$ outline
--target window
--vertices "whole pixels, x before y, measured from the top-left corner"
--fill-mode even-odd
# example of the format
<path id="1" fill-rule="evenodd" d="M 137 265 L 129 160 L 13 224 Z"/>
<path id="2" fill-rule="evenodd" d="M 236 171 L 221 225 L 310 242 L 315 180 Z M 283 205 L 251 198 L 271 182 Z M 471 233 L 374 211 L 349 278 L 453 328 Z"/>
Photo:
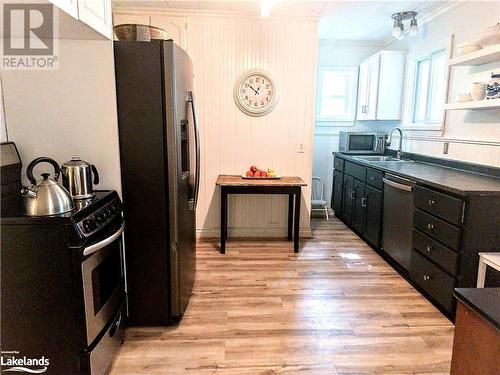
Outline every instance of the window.
<path id="1" fill-rule="evenodd" d="M 447 72 L 446 55 L 445 51 L 441 50 L 432 54 L 425 58 L 416 62 L 416 74 L 415 89 L 413 105 L 413 123 L 440 123 L 442 119 L 443 107 L 445 96 L 446 76 Z"/>
<path id="2" fill-rule="evenodd" d="M 353 121 L 355 117 L 356 91 L 357 85 L 358 67 L 320 67 L 318 71 L 318 83 L 317 96 L 316 117 L 317 121 Z"/>
<path id="3" fill-rule="evenodd" d="M 442 130 L 443 126 L 444 114 L 444 104 L 446 100 L 446 96 L 448 80 L 448 58 L 451 46 L 451 40 L 446 39 L 438 42 L 431 46 L 426 46 L 426 50 L 410 53 L 407 60 L 404 99 L 404 105 L 402 123 L 403 127 L 409 130 Z"/>

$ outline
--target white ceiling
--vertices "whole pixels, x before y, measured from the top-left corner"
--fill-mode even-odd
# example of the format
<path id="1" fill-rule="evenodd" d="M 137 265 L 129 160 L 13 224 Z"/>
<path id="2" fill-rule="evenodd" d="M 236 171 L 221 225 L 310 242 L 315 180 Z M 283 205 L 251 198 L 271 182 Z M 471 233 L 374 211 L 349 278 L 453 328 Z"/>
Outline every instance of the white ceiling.
<path id="1" fill-rule="evenodd" d="M 393 0 L 379 1 L 349 1 L 345 0 L 333 1 L 318 1 L 276 0 L 271 10 L 271 16 L 307 16 L 320 17 L 319 39 L 370 41 L 378 41 L 385 40 L 390 37 L 392 25 L 391 14 L 401 11 L 416 10 L 419 14 L 418 18 L 429 14 L 450 1 L 422 0 L 415 0 L 397 1 Z M 175 9 L 188 9 L 233 12 L 242 12 L 259 14 L 261 0 L 249 0 L 245 1 L 233 0 L 176 1 L 164 0 L 113 0 L 113 6 L 123 8 L 131 7 Z"/>
<path id="2" fill-rule="evenodd" d="M 395 12 L 414 10 L 418 12 L 417 20 L 446 4 L 449 1 L 412 0 L 414 1 L 336 1 L 328 2 L 322 12 L 320 21 L 319 34 L 319 39 L 352 40 L 384 40 L 390 36 L 392 31 L 393 21 L 390 16 Z"/>

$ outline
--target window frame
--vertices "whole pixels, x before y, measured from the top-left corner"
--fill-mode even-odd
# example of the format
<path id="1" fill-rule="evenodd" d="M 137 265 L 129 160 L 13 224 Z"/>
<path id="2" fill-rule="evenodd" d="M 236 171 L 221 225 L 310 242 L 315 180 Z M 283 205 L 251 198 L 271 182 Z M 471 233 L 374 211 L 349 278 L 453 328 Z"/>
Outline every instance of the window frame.
<path id="1" fill-rule="evenodd" d="M 358 91 L 359 66 L 319 66 L 318 69 L 317 84 L 316 99 L 315 120 L 318 124 L 318 126 L 328 127 L 329 126 L 346 126 L 345 124 L 339 125 L 327 124 L 325 123 L 344 122 L 352 122 L 354 123 L 356 115 L 356 111 Z M 351 75 L 352 79 L 350 83 L 350 98 L 349 96 L 350 104 L 349 113 L 343 116 L 320 116 L 321 108 L 323 101 L 323 95 L 322 97 L 324 75 L 329 72 L 344 73 L 348 73 Z M 348 98 L 348 95 L 344 96 Z"/>
<path id="2" fill-rule="evenodd" d="M 450 82 L 450 67 L 448 64 L 450 57 L 452 41 L 452 37 L 450 37 L 428 46 L 424 49 L 407 55 L 405 81 L 403 99 L 402 129 L 413 131 L 427 131 L 431 130 L 438 131 L 443 131 L 446 123 L 447 113 L 444 106 L 448 101 Z M 428 120 L 417 122 L 414 119 L 416 103 L 416 94 L 418 84 L 417 79 L 418 68 L 418 63 L 429 59 L 429 68 L 428 85 L 430 85 L 432 80 L 432 56 L 440 52 L 444 52 L 445 58 L 446 75 L 445 80 L 442 117 L 439 121 Z M 426 98 L 426 118 L 428 114 L 430 97 L 433 95 L 429 92 Z"/>

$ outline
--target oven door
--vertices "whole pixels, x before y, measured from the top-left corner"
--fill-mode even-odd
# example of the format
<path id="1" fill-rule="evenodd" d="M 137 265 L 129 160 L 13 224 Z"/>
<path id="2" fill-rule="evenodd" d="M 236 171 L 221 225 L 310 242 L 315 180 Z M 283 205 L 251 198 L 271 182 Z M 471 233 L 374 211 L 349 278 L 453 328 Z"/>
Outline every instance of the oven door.
<path id="1" fill-rule="evenodd" d="M 83 254 L 89 257 L 83 261 L 81 266 L 83 283 L 83 288 L 85 312 L 87 337 L 87 344 L 90 345 L 116 313 L 123 300 L 125 293 L 124 259 L 122 241 L 121 235 L 124 229 L 124 224 L 117 231 L 107 238 L 84 249 Z"/>

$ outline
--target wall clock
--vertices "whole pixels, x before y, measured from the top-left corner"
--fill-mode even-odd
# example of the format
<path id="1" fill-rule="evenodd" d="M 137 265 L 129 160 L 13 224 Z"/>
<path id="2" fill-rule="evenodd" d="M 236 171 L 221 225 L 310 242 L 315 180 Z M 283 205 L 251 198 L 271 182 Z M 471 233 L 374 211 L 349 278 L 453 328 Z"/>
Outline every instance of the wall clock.
<path id="1" fill-rule="evenodd" d="M 236 80 L 233 96 L 236 104 L 241 111 L 250 116 L 262 116 L 272 111 L 276 106 L 278 99 L 278 89 L 274 80 L 270 74 L 263 70 L 259 69 L 252 69 L 245 72 Z"/>

